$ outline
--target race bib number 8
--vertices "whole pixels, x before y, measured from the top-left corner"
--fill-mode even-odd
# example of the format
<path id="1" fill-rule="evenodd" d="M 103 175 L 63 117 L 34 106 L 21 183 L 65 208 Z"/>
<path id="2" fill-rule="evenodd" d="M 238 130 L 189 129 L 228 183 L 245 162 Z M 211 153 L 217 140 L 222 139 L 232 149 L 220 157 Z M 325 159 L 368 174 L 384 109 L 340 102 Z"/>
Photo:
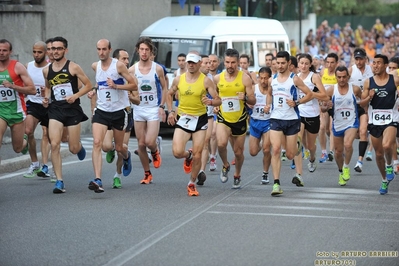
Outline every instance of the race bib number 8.
<path id="1" fill-rule="evenodd" d="M 240 106 L 238 97 L 223 97 L 222 100 L 222 106 L 223 112 L 236 112 L 240 111 Z"/>
<path id="2" fill-rule="evenodd" d="M 54 94 L 55 99 L 58 101 L 66 100 L 66 97 L 74 95 L 73 94 L 72 85 L 69 83 L 65 83 L 67 84 L 63 84 L 55 85 L 52 87 Z"/>
<path id="3" fill-rule="evenodd" d="M 181 127 L 194 132 L 197 127 L 198 122 L 199 118 L 199 116 L 195 116 L 184 114 L 185 115 L 181 115 L 177 123 Z"/>
<path id="4" fill-rule="evenodd" d="M 372 123 L 375 125 L 387 125 L 393 122 L 393 114 L 392 109 L 374 109 L 372 113 Z"/>

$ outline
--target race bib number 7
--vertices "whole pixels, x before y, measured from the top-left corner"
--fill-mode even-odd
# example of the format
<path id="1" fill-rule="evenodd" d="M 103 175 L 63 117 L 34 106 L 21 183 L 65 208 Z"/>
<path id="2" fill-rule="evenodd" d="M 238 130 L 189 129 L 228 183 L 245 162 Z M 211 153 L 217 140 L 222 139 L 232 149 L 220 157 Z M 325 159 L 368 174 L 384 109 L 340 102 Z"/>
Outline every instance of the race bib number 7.
<path id="1" fill-rule="evenodd" d="M 177 123 L 180 127 L 184 128 L 191 131 L 195 131 L 195 130 L 197 127 L 198 122 L 199 118 L 199 116 L 195 116 L 184 114 L 185 115 L 181 115 Z"/>

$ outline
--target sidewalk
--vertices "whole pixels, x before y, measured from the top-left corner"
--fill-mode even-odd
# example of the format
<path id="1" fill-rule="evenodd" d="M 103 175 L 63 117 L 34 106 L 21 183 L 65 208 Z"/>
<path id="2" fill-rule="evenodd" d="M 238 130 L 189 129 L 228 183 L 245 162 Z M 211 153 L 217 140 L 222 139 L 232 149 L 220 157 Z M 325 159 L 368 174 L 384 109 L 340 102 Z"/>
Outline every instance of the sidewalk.
<path id="1" fill-rule="evenodd" d="M 24 155 L 21 153 L 15 153 L 12 146 L 10 138 L 4 138 L 5 144 L 4 141 L 0 149 L 0 174 L 8 173 L 17 171 L 24 168 L 28 168 L 31 162 L 30 158 L 29 153 Z M 37 154 L 39 162 L 41 162 L 42 158 L 40 150 L 41 139 L 36 139 Z M 71 155 L 68 148 L 61 146 L 61 157 L 63 158 Z M 51 154 L 49 154 L 49 161 L 51 161 Z"/>

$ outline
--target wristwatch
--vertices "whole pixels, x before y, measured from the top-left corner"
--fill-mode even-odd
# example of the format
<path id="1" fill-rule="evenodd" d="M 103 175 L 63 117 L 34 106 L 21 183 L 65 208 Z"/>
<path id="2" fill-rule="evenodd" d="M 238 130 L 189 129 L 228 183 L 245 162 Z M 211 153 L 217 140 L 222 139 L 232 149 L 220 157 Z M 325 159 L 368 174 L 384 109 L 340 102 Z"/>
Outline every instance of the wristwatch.
<path id="1" fill-rule="evenodd" d="M 159 108 L 165 109 L 165 105 L 159 105 Z"/>
<path id="2" fill-rule="evenodd" d="M 296 100 L 295 103 L 296 107 L 297 106 L 300 104 L 299 100 Z"/>

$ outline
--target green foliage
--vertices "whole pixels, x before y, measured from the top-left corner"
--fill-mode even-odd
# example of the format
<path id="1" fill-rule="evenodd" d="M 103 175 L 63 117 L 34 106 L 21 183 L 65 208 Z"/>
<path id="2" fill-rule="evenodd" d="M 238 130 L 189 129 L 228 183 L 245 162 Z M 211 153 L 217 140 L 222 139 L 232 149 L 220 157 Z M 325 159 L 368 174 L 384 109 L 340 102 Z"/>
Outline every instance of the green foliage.
<path id="1" fill-rule="evenodd" d="M 224 10 L 227 14 L 227 16 L 237 16 L 238 14 L 238 0 L 225 0 L 224 5 Z"/>
<path id="2" fill-rule="evenodd" d="M 374 16 L 378 16 L 382 14 L 388 16 L 397 14 L 399 11 L 399 3 L 388 4 L 386 3 L 382 3 L 381 0 L 313 0 L 313 4 L 314 12 L 319 15 L 355 15 Z"/>

